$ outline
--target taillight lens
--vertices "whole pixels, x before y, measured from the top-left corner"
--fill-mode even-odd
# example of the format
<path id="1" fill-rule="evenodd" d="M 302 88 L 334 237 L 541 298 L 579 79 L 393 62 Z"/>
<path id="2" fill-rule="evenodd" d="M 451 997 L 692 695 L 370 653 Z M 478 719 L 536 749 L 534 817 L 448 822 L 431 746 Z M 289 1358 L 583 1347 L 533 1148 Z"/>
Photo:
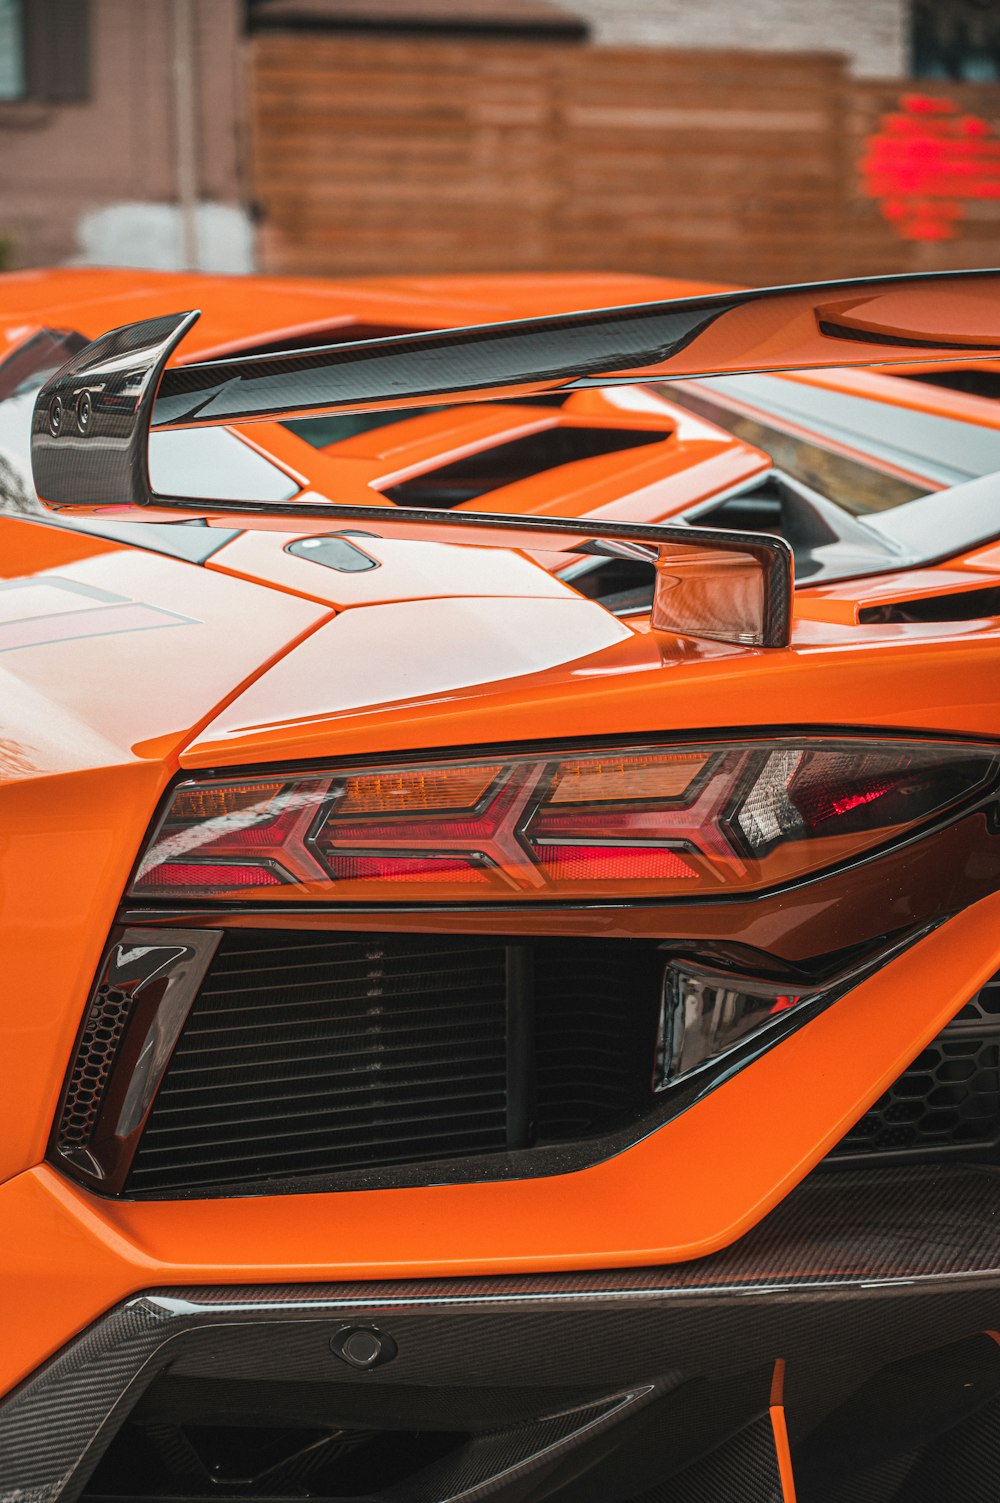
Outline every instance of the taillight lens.
<path id="1" fill-rule="evenodd" d="M 330 769 L 279 776 L 193 780 L 178 785 L 130 889 L 135 896 L 319 900 L 360 902 L 692 898 L 747 892 L 792 881 L 898 839 L 930 821 L 966 808 L 993 786 L 998 758 L 990 748 L 929 742 L 869 742 L 806 738 L 571 752 L 541 749 L 530 753 Z"/>

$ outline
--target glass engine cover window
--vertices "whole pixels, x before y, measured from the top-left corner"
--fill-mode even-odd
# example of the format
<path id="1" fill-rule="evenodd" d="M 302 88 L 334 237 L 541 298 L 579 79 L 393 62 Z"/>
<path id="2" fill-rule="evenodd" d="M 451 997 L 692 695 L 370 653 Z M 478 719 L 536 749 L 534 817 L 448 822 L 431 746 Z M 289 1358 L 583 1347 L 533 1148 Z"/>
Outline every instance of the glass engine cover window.
<path id="1" fill-rule="evenodd" d="M 784 739 L 663 746 L 644 745 L 573 751 L 543 748 L 520 753 L 361 766 L 338 766 L 257 776 L 188 780 L 176 785 L 132 881 L 134 897 L 364 902 L 698 898 L 759 890 L 807 876 L 875 849 L 970 806 L 996 783 L 997 755 L 986 747 L 951 742 Z"/>

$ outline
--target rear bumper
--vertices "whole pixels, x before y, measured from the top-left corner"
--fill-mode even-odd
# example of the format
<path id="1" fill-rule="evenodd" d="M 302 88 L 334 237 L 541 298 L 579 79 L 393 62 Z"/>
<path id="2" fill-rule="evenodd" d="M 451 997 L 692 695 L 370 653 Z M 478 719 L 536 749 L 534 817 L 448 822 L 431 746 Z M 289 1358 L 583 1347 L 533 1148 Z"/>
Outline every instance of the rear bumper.
<path id="1" fill-rule="evenodd" d="M 0 1184 L 0 1225 L 11 1230 L 0 1248 L 0 1394 L 8 1391 L 86 1326 L 130 1295 L 149 1288 L 292 1284 L 347 1280 L 486 1276 L 673 1264 L 704 1257 L 736 1243 L 789 1193 L 1000 965 L 1000 894 L 952 918 L 693 1106 L 624 1152 L 584 1170 L 536 1179 L 414 1187 L 404 1189 L 166 1202 L 106 1200 L 75 1187 L 46 1164 Z"/>
<path id="2" fill-rule="evenodd" d="M 439 1430 L 458 1405 L 475 1454 L 439 1458 L 435 1497 L 453 1497 L 474 1458 L 486 1496 L 522 1500 L 520 1466 L 555 1467 L 595 1478 L 595 1503 L 610 1503 L 625 1447 L 634 1484 L 620 1503 L 647 1503 L 642 1490 L 690 1472 L 691 1497 L 727 1498 L 705 1465 L 759 1484 L 761 1498 L 781 1498 L 785 1411 L 805 1469 L 829 1471 L 843 1404 L 867 1407 L 870 1384 L 893 1387 L 895 1363 L 933 1364 L 943 1348 L 947 1372 L 961 1376 L 953 1409 L 990 1394 L 1000 1320 L 1000 1259 L 995 1226 L 1000 1169 L 951 1162 L 930 1168 L 810 1170 L 1000 964 L 1000 894 L 954 917 L 680 1116 L 625 1151 L 588 1169 L 532 1180 L 206 1201 L 102 1201 L 43 1164 L 0 1185 L 0 1330 L 0 1503 L 72 1500 L 137 1403 L 148 1403 L 168 1365 L 172 1381 L 268 1384 L 270 1395 L 316 1393 L 367 1431 L 406 1412 L 407 1396 L 421 1396 L 420 1425 Z M 397 1349 L 391 1361 L 359 1373 L 331 1351 L 331 1341 L 352 1324 L 376 1325 Z M 406 1484 L 393 1503 L 424 1498 Z M 786 1404 L 775 1372 L 787 1372 Z"/>
<path id="3" fill-rule="evenodd" d="M 965 1353 L 982 1403 L 983 1333 L 1000 1325 L 1000 1258 L 994 1225 L 1000 1169 L 955 1165 L 945 1173 L 928 1168 L 818 1172 L 733 1248 L 675 1267 L 489 1278 L 155 1290 L 117 1304 L 0 1404 L 0 1499 L 74 1499 L 130 1415 L 193 1402 L 202 1417 L 216 1404 L 232 1417 L 258 1384 L 277 1413 L 288 1393 L 296 1415 L 309 1413 L 312 1394 L 333 1419 L 368 1430 L 409 1424 L 463 1435 L 424 1479 L 402 1480 L 396 1498 L 523 1497 L 522 1487 L 574 1478 L 572 1497 L 636 1498 L 668 1476 L 714 1500 L 782 1497 L 784 1415 L 809 1469 L 811 1438 L 835 1428 L 845 1401 L 887 1371 L 942 1348 Z M 375 1328 L 384 1346 L 372 1368 L 355 1368 L 332 1349 L 354 1327 Z M 717 1481 L 735 1466 L 741 1489 L 731 1494 Z"/>

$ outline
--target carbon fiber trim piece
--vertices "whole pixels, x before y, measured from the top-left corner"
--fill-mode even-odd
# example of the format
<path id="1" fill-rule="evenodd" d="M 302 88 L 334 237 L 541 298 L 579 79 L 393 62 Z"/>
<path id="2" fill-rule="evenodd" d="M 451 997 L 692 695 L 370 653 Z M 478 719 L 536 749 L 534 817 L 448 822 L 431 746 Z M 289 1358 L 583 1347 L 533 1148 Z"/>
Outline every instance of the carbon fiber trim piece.
<path id="1" fill-rule="evenodd" d="M 123 1417 L 169 1359 L 172 1375 L 251 1375 L 262 1380 L 461 1387 L 576 1384 L 617 1395 L 684 1379 L 755 1370 L 782 1354 L 795 1367 L 847 1357 L 859 1374 L 996 1324 L 1000 1309 L 1000 1253 L 994 1228 L 999 1171 L 972 1166 L 944 1174 L 918 1169 L 827 1174 L 809 1180 L 742 1242 L 710 1258 L 666 1268 L 519 1277 L 200 1291 L 161 1291 L 137 1296 L 108 1314 L 0 1405 L 0 1501 L 7 1503 L 69 1503 Z M 398 1358 L 361 1378 L 329 1353 L 329 1338 L 346 1321 L 374 1321 L 398 1345 Z"/>
<path id="2" fill-rule="evenodd" d="M 72 499 L 76 504 L 98 504 L 111 499 L 138 499 L 149 495 L 148 435 L 159 377 L 170 354 L 199 316 L 195 311 L 165 315 L 113 330 L 87 345 L 62 366 L 41 388 L 32 419 L 31 456 L 33 477 L 38 494 L 56 501 Z M 72 496 L 64 494 L 70 476 Z"/>
<path id="3" fill-rule="evenodd" d="M 631 1499 L 628 1503 L 782 1503 L 784 1496 L 775 1449 L 774 1436 L 769 1417 L 761 1415 L 725 1443 L 675 1477 Z"/>
<path id="4" fill-rule="evenodd" d="M 893 1497 L 893 1503 L 940 1503 L 952 1499 L 965 1503 L 995 1503 L 1000 1492 L 1000 1400 L 994 1399 L 957 1427 L 937 1446 L 915 1459 L 903 1486 Z"/>
<path id="5" fill-rule="evenodd" d="M 411 407 L 444 397 L 480 398 L 717 374 L 725 370 L 758 371 L 930 359 L 948 349 L 966 358 L 987 357 L 1000 347 L 1000 331 L 991 315 L 997 273 L 975 272 L 859 279 L 714 294 L 279 353 L 192 364 L 164 373 L 153 419 L 155 426 L 260 420 L 278 409 L 300 413 L 370 407 Z M 931 332 L 936 317 L 931 299 L 916 310 L 905 295 L 925 286 L 940 295 L 952 291 L 975 300 L 980 319 L 949 340 L 947 328 Z"/>

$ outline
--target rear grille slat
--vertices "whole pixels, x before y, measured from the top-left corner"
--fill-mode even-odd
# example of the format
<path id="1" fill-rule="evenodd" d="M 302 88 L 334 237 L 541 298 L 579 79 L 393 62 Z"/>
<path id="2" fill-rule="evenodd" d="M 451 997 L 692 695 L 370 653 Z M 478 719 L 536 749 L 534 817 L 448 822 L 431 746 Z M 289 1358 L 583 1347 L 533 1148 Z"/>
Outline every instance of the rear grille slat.
<path id="1" fill-rule="evenodd" d="M 291 1188 L 301 1178 L 486 1155 L 610 1131 L 649 1108 L 662 958 L 657 941 L 373 934 L 329 936 L 311 931 L 227 931 L 171 1059 L 132 1166 L 126 1193 L 157 1196 L 281 1181 Z M 527 984 L 531 1025 L 510 1048 L 514 952 Z"/>
<path id="2" fill-rule="evenodd" d="M 257 1023 L 247 1021 L 245 1011 L 239 1022 L 219 1023 L 211 1016 L 192 1028 L 193 1037 L 231 1036 L 250 1031 L 290 1028 L 297 1030 L 310 1026 L 310 1016 L 299 1009 L 291 1016 L 291 1005 L 281 1000 L 281 1017 Z M 475 995 L 471 993 L 453 1004 L 443 1004 L 432 1018 L 427 1018 L 424 1009 L 399 1004 L 399 999 L 393 999 L 392 1016 L 402 1027 L 408 1024 L 414 1031 L 446 1028 L 448 1015 L 453 1013 L 461 1015 L 477 1002 Z M 319 1021 L 331 1021 L 339 1025 L 361 1024 L 357 1032 L 377 1029 L 384 1009 L 381 1005 L 360 1011 L 355 1011 L 352 1002 L 350 1010 L 342 1010 L 338 997 L 332 996 L 322 1002 L 309 1002 L 309 1008 L 315 1008 Z M 336 1018 L 330 1019 L 330 1009 L 336 1009 Z M 486 1027 L 473 1021 L 468 1027 Z"/>
<path id="3" fill-rule="evenodd" d="M 322 978 L 318 978 L 313 985 L 326 990 L 330 984 L 339 985 L 353 984 L 361 987 L 366 982 L 374 980 L 400 991 L 413 990 L 414 994 L 427 993 L 446 978 L 449 985 L 454 984 L 455 972 L 443 970 L 429 972 L 417 978 L 406 975 L 387 974 L 383 969 L 374 965 L 366 969 L 360 966 L 345 967 L 343 974 L 338 975 L 336 967 L 331 965 Z M 267 983 L 259 973 L 252 970 L 239 974 L 248 978 L 245 983 L 255 992 L 273 991 L 282 992 L 309 984 L 308 979 L 297 978 L 292 968 L 280 974 L 281 980 Z M 490 967 L 485 965 L 480 967 L 466 967 L 459 975 L 469 987 L 481 984 L 490 974 Z M 231 995 L 232 988 L 221 991 L 214 988 L 206 994 L 210 997 Z M 311 974 L 317 968 L 310 963 L 308 970 Z M 272 974 L 265 970 L 262 975 Z"/>
<path id="4" fill-rule="evenodd" d="M 244 1047 L 260 1048 L 264 1041 L 277 1048 L 308 1031 L 308 1044 L 318 1044 L 328 1038 L 337 1038 L 343 1048 L 363 1048 L 380 1034 L 379 1026 L 356 1014 L 348 1014 L 343 1021 L 347 1026 L 341 1030 L 335 1026 L 337 1021 L 322 1017 L 318 1020 L 303 1019 L 295 1029 L 286 1018 L 258 1026 L 246 1023 L 221 1030 L 211 1029 L 197 1029 L 192 1032 L 193 1045 L 201 1052 L 238 1050 Z M 442 1020 L 411 1020 L 405 1012 L 399 1017 L 397 1038 L 405 1035 L 405 1044 L 429 1046 L 436 1040 L 448 1038 L 449 1026 Z M 485 1029 L 477 1031 L 476 1037 L 488 1038 L 497 1036 Z M 467 1006 L 474 1007 L 475 1001 L 471 999 Z M 368 1026 L 354 1026 L 368 1022 Z"/>
<path id="5" fill-rule="evenodd" d="M 287 1101 L 287 1090 L 293 1086 L 299 1091 L 299 1100 L 308 1095 L 309 1082 L 317 1082 L 317 1094 L 325 1094 L 319 1083 L 327 1084 L 333 1077 L 329 1071 L 288 1072 L 280 1077 L 286 1090 L 275 1096 L 260 1095 L 259 1086 L 272 1086 L 276 1083 L 270 1066 L 261 1066 L 254 1074 L 239 1085 L 217 1087 L 212 1091 L 213 1103 L 224 1109 L 227 1101 L 250 1095 L 256 1100 Z M 404 1088 L 410 1076 L 426 1087 L 447 1082 L 452 1077 L 448 1073 L 428 1074 L 419 1061 L 381 1069 L 382 1075 L 395 1080 Z M 492 1078 L 495 1072 L 489 1069 L 477 1070 L 477 1066 L 490 1064 L 491 1056 L 462 1055 L 448 1062 L 462 1067 L 464 1080 Z M 204 1083 L 196 1081 L 187 1085 L 175 1083 L 170 1094 L 176 1105 L 160 1107 L 164 1113 L 189 1110 L 182 1098 L 204 1096 Z M 343 1079 L 349 1081 L 360 1073 L 356 1068 L 339 1072 Z M 204 1071 L 190 1072 L 202 1076 Z"/>
<path id="6" fill-rule="evenodd" d="M 394 1113 L 390 1115 L 371 1115 L 354 1129 L 332 1130 L 325 1124 L 282 1132 L 281 1148 L 261 1148 L 261 1138 L 257 1130 L 247 1134 L 212 1138 L 201 1132 L 199 1149 L 190 1152 L 187 1166 L 227 1161 L 227 1155 L 220 1153 L 225 1149 L 235 1150 L 248 1143 L 254 1145 L 253 1155 L 255 1162 L 285 1156 L 290 1150 L 298 1150 L 314 1139 L 337 1142 L 341 1145 L 368 1144 L 373 1140 L 411 1142 L 422 1137 L 437 1138 L 448 1135 L 437 1123 L 428 1124 L 424 1117 Z M 480 1133 L 487 1135 L 502 1117 L 502 1101 L 498 1107 L 485 1107 L 477 1111 L 465 1111 L 456 1120 L 448 1133 Z M 174 1148 L 169 1143 L 146 1150 L 152 1156 L 173 1154 Z"/>
<path id="7" fill-rule="evenodd" d="M 228 1112 L 220 1124 L 228 1135 L 224 1137 L 214 1137 L 212 1119 L 206 1119 L 204 1108 L 198 1119 L 189 1110 L 182 1114 L 185 1120 L 172 1126 L 168 1120 L 160 1123 L 160 1135 L 187 1131 L 198 1120 L 201 1141 L 239 1141 L 242 1135 L 235 1130 L 243 1126 L 251 1133 L 272 1122 L 279 1121 L 284 1123 L 282 1137 L 298 1136 L 298 1130 L 290 1128 L 288 1124 L 308 1119 L 312 1125 L 302 1132 L 341 1131 L 340 1118 L 349 1118 L 348 1125 L 380 1108 L 394 1112 L 391 1121 L 405 1123 L 423 1120 L 431 1113 L 420 1109 L 446 1105 L 455 1109 L 466 1103 L 465 1110 L 468 1117 L 477 1117 L 496 1109 L 503 1111 L 505 1094 L 503 1086 L 494 1084 L 494 1090 L 456 1090 L 415 1099 L 391 1100 L 387 1095 L 371 1101 L 371 1092 L 366 1093 L 368 1098 L 344 1102 L 338 1105 L 287 1110 L 279 1116 L 275 1113 Z M 362 1095 L 360 1091 L 343 1095 Z"/>

